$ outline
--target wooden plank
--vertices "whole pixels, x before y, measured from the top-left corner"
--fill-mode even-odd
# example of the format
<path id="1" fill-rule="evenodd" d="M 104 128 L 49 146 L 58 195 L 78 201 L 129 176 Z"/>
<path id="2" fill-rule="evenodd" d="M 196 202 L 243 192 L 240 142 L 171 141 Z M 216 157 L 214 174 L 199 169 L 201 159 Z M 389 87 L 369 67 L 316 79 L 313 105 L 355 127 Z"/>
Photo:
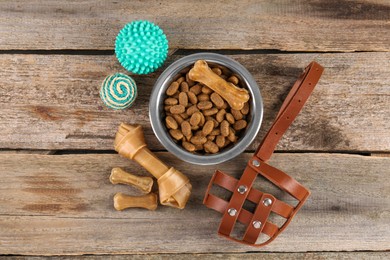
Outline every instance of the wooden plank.
<path id="1" fill-rule="evenodd" d="M 114 2 L 96 1 L 55 2 L 47 0 L 22 1 L 9 0 L 0 2 L 0 49 L 8 50 L 55 49 L 113 49 L 116 35 L 125 24 L 137 19 L 147 19 L 159 24 L 166 33 L 172 48 L 189 49 L 273 49 L 295 51 L 390 51 L 390 36 L 388 32 L 390 27 L 390 3 L 386 0 L 365 0 L 358 3 L 351 1 L 317 1 L 299 0 L 284 2 L 269 0 L 265 1 L 247 0 L 238 2 L 234 1 L 163 1 L 118 1 Z"/>
<path id="2" fill-rule="evenodd" d="M 1 150 L 0 148 L 0 154 L 38 154 L 47 155 L 51 155 L 55 153 L 55 151 L 51 150 Z"/>
<path id="3" fill-rule="evenodd" d="M 327 154 L 275 154 L 270 163 L 290 174 L 311 190 L 312 195 L 288 228 L 271 245 L 260 249 L 239 245 L 222 238 L 216 234 L 221 215 L 201 205 L 204 193 L 214 169 L 218 168 L 233 176 L 239 176 L 251 154 L 243 154 L 235 159 L 217 166 L 197 166 L 184 163 L 166 152 L 158 153 L 160 158 L 184 172 L 190 179 L 193 186 L 193 193 L 187 207 L 183 210 L 159 206 L 156 211 L 134 209 L 118 212 L 113 209 L 112 196 L 119 191 L 134 195 L 141 195 L 131 187 L 110 184 L 108 178 L 111 168 L 115 166 L 125 167 L 129 171 L 145 176 L 146 172 L 134 163 L 117 155 L 94 154 L 84 155 L 0 155 L 0 254 L 46 255 L 61 254 L 118 254 L 171 253 L 202 253 L 214 252 L 235 253 L 251 251 L 286 252 L 331 251 L 378 251 L 389 250 L 390 232 L 390 188 L 390 159 L 366 156 Z M 267 192 L 271 191 L 278 199 L 288 200 L 280 191 L 276 191 L 261 181 L 257 181 L 256 186 Z"/>
<path id="4" fill-rule="evenodd" d="M 372 156 L 379 157 L 390 157 L 390 153 L 371 153 L 370 155 Z"/>
<path id="5" fill-rule="evenodd" d="M 267 252 L 265 253 L 249 253 L 235 254 L 237 253 L 229 254 L 220 253 L 214 254 L 176 254 L 138 255 L 97 255 L 89 256 L 91 255 L 83 256 L 58 256 L 54 257 L 56 260 L 67 259 L 96 259 L 113 260 L 122 259 L 145 260 L 143 259 L 152 260 L 176 260 L 199 259 L 205 260 L 220 259 L 232 260 L 237 259 L 242 259 L 244 258 L 249 260 L 262 259 L 275 259 L 279 260 L 298 259 L 342 259 L 349 260 L 364 259 L 366 260 L 385 259 L 389 258 L 390 252 L 320 252 L 298 253 L 273 253 Z M 37 256 L 7 256 L 1 258 L 5 259 L 22 260 L 26 259 L 31 260 L 52 259 L 53 257 Z"/>
<path id="6" fill-rule="evenodd" d="M 106 108 L 100 100 L 98 92 L 102 81 L 106 75 L 123 70 L 113 56 L 43 55 L 0 55 L 0 62 L 5 69 L 0 70 L 0 133 L 0 148 L 17 149 L 87 149 L 102 150 L 113 149 L 113 138 L 120 122 L 137 123 L 143 125 L 149 145 L 152 149 L 164 149 L 151 131 L 148 115 L 148 103 L 153 84 L 164 68 L 151 75 L 134 77 L 138 84 L 139 96 L 133 107 L 124 111 L 116 111 Z M 253 74 L 261 89 L 265 106 L 264 119 L 260 133 L 249 149 L 254 150 L 272 123 L 282 102 L 301 71 L 312 60 L 316 60 L 326 68 L 324 74 L 305 107 L 282 140 L 278 149 L 283 150 L 319 151 L 390 152 L 390 126 L 389 122 L 390 108 L 390 53 L 334 53 L 330 54 L 268 54 L 230 55 L 245 66 Z M 173 55 L 164 67 L 180 57 Z"/>

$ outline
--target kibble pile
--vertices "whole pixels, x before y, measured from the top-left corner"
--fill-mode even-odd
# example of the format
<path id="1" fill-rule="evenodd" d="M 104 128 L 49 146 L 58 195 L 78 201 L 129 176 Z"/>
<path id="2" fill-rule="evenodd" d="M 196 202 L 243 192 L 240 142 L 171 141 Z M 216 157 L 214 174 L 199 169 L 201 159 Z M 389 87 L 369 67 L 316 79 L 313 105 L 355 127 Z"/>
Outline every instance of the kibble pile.
<path id="1" fill-rule="evenodd" d="M 191 80 L 188 76 L 189 67 L 178 75 L 176 80 L 170 84 L 166 91 L 167 96 L 164 101 L 165 118 L 165 122 L 171 136 L 177 143 L 181 144 L 183 148 L 190 152 L 196 152 L 201 154 L 208 153 L 214 154 L 228 146 L 237 142 L 242 133 L 247 128 L 247 117 L 249 113 L 249 105 L 247 101 L 241 110 L 232 109 L 224 99 L 218 94 L 206 86 Z M 213 72 L 234 85 L 240 87 L 240 80 L 226 68 L 221 66 L 211 66 Z"/>

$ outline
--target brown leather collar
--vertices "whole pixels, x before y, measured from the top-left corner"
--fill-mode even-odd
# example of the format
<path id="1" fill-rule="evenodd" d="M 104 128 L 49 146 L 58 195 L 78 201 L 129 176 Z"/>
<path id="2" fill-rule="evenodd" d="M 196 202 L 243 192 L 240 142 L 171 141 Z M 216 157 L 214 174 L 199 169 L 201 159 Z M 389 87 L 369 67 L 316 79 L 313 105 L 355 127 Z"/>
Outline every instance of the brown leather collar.
<path id="1" fill-rule="evenodd" d="M 297 212 L 302 206 L 310 194 L 309 190 L 303 186 L 294 179 L 282 171 L 266 163 L 273 153 L 277 144 L 285 132 L 301 110 L 320 78 L 323 71 L 323 67 L 315 62 L 309 64 L 293 86 L 285 100 L 273 124 L 254 155 L 249 161 L 240 179 L 238 180 L 218 170 L 214 174 L 208 186 L 203 203 L 208 207 L 224 214 L 219 227 L 218 234 L 232 240 L 248 245 L 260 247 L 269 243 L 275 239 L 287 226 Z M 293 197 L 299 202 L 294 207 L 276 198 L 270 194 L 264 193 L 251 187 L 259 174 L 279 188 Z M 229 201 L 224 200 L 210 193 L 211 189 L 215 184 L 233 193 Z M 242 239 L 235 238 L 231 236 L 232 231 L 237 221 L 245 225 L 246 229 Z M 287 220 L 279 227 L 268 220 L 271 211 Z M 246 199 L 256 204 L 256 209 L 252 212 L 242 208 Z M 256 243 L 261 233 L 267 234 L 268 238 L 265 242 L 260 243 Z"/>

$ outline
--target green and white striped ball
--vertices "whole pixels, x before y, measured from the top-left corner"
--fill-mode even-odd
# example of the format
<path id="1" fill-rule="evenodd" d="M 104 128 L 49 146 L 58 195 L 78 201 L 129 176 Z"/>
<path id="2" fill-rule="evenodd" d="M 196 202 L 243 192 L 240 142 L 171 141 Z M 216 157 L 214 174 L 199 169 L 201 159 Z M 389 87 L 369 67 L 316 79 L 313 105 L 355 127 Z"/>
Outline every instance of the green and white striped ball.
<path id="1" fill-rule="evenodd" d="M 135 81 L 131 77 L 121 73 L 115 73 L 117 74 L 110 75 L 106 77 L 102 84 L 100 92 L 100 96 L 105 105 L 110 108 L 118 110 L 127 108 L 131 106 L 135 100 L 137 96 L 137 87 Z"/>

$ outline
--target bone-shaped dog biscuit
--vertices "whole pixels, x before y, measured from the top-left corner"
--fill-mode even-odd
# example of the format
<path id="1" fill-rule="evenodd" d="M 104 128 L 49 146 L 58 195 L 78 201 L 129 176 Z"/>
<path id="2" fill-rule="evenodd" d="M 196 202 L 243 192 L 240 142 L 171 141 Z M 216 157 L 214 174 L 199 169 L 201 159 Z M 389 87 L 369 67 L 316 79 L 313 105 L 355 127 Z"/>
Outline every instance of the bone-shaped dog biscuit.
<path id="1" fill-rule="evenodd" d="M 146 195 L 142 196 L 131 196 L 121 193 L 116 193 L 113 199 L 114 201 L 114 208 L 119 211 L 128 208 L 144 208 L 150 210 L 155 210 L 157 207 L 157 195 L 153 193 L 150 193 Z"/>
<path id="2" fill-rule="evenodd" d="M 188 179 L 185 175 L 173 168 L 170 168 L 157 158 L 146 146 L 142 129 L 140 125 L 129 125 L 122 123 L 119 128 L 114 141 L 115 150 L 121 155 L 137 162 L 153 175 L 158 181 L 160 202 L 161 204 L 182 209 L 184 208 L 190 196 L 192 187 Z"/>
<path id="3" fill-rule="evenodd" d="M 194 67 L 190 70 L 188 74 L 190 79 L 201 83 L 205 85 L 214 91 L 218 94 L 230 105 L 232 109 L 240 110 L 244 107 L 244 103 L 248 101 L 250 97 L 248 91 L 245 89 L 236 87 L 235 85 L 225 80 L 212 71 L 205 60 L 199 60 L 195 62 Z"/>
<path id="4" fill-rule="evenodd" d="M 127 172 L 120 168 L 113 168 L 109 179 L 112 184 L 124 184 L 133 186 L 145 193 L 150 193 L 153 185 L 153 179 L 149 177 L 142 177 L 131 174 Z"/>

